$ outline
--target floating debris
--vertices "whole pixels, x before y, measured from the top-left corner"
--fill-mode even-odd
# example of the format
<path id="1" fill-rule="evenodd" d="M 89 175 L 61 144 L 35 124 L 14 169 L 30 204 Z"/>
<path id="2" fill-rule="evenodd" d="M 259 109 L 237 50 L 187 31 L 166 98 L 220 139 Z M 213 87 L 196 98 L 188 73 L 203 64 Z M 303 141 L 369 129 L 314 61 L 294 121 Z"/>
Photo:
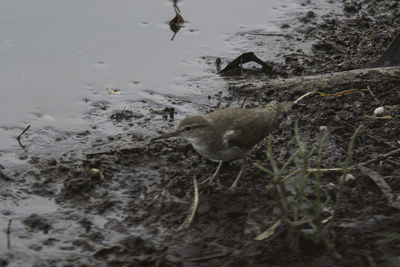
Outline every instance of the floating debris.
<path id="1" fill-rule="evenodd" d="M 90 175 L 97 175 L 99 176 L 101 180 L 104 180 L 105 179 L 104 175 L 101 170 L 100 170 L 96 168 L 91 168 L 87 163 L 85 166 L 85 172 Z"/>
<path id="2" fill-rule="evenodd" d="M 116 88 L 107 88 L 107 92 L 110 94 L 115 95 L 119 95 L 121 94 L 121 90 Z"/>

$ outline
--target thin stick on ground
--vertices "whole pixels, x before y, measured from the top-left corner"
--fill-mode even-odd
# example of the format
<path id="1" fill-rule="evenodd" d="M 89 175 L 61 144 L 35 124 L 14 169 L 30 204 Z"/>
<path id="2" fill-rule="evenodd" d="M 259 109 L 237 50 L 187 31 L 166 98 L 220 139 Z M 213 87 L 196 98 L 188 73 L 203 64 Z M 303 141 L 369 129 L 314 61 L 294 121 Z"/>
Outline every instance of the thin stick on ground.
<path id="1" fill-rule="evenodd" d="M 394 193 L 393 192 L 391 188 L 380 174 L 362 165 L 359 165 L 359 167 L 360 171 L 366 175 L 372 180 L 374 181 L 388 201 L 389 205 L 395 208 L 400 209 L 400 204 L 398 199 Z"/>
<path id="2" fill-rule="evenodd" d="M 199 195 L 197 182 L 196 177 L 193 178 L 194 192 L 194 197 L 193 202 L 188 212 L 188 214 L 185 220 L 181 225 L 179 228 L 179 230 L 181 230 L 189 228 L 191 224 L 192 223 L 196 212 L 199 204 Z"/>
<path id="3" fill-rule="evenodd" d="M 292 103 L 295 104 L 296 104 L 304 98 L 310 95 L 312 95 L 318 92 L 319 91 L 311 91 L 313 92 L 309 92 L 301 96 Z"/>
<path id="4" fill-rule="evenodd" d="M 379 104 L 381 103 L 372 91 L 370 87 L 371 86 L 367 86 L 367 89 L 369 93 L 376 103 Z"/>
<path id="5" fill-rule="evenodd" d="M 378 161 L 380 161 L 388 158 L 397 154 L 400 154 L 400 148 L 397 148 L 387 153 L 379 155 L 372 159 L 361 163 L 359 165 L 367 166 Z"/>
<path id="6" fill-rule="evenodd" d="M 248 97 L 245 97 L 241 105 L 241 109 L 242 107 L 243 109 L 246 102 Z"/>
<path id="7" fill-rule="evenodd" d="M 344 170 L 344 168 L 307 168 L 307 172 L 343 172 Z"/>
<path id="8" fill-rule="evenodd" d="M 382 93 L 377 96 L 377 98 L 382 98 L 387 95 L 391 93 L 393 92 L 391 91 L 395 91 L 399 89 L 400 89 L 400 86 L 398 86 L 387 90 L 384 90 L 386 91 Z"/>
<path id="9" fill-rule="evenodd" d="M 17 138 L 16 138 L 18 142 L 22 149 L 23 148 L 24 150 L 25 146 L 22 145 L 20 139 L 23 134 L 32 126 L 30 125 L 29 124 Z"/>
<path id="10" fill-rule="evenodd" d="M 193 262 L 198 262 L 207 261 L 213 259 L 224 257 L 226 257 L 230 255 L 230 253 L 228 252 L 213 252 L 215 253 L 210 253 L 210 254 L 194 258 L 187 259 L 190 261 Z"/>
<path id="11" fill-rule="evenodd" d="M 325 38 L 322 38 L 316 35 L 313 35 L 313 37 L 319 40 L 324 43 L 331 45 L 333 47 L 338 51 L 343 54 L 346 54 L 346 51 L 343 50 L 345 49 L 338 46 L 338 45 L 334 43 L 324 39 Z"/>
<path id="12" fill-rule="evenodd" d="M 9 249 L 11 248 L 10 241 L 11 225 L 12 219 L 10 219 L 8 223 L 7 232 L 6 231 L 7 235 L 7 248 Z"/>

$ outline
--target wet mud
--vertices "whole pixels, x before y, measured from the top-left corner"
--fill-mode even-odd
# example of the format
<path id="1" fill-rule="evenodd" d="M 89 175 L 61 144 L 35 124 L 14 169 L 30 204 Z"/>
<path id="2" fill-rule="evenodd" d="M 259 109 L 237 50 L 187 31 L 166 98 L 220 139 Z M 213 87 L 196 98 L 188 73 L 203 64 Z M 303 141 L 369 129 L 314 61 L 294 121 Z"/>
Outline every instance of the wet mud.
<path id="1" fill-rule="evenodd" d="M 221 186 L 200 184 L 199 205 L 192 225 L 187 229 L 180 229 L 193 199 L 193 177 L 202 180 L 212 175 L 218 165 L 198 155 L 186 141 L 178 140 L 149 141 L 155 134 L 148 137 L 134 134 L 91 140 L 91 149 L 76 147 L 57 157 L 29 157 L 30 168 L 22 171 L 10 171 L 0 166 L 0 198 L 2 202 L 1 215 L 10 226 L 2 225 L 2 250 L 0 254 L 0 266 L 339 266 L 395 266 L 400 263 L 400 210 L 391 206 L 379 187 L 368 175 L 356 168 L 350 172 L 354 176 L 345 183 L 342 196 L 332 228 L 331 240 L 335 250 L 312 241 L 307 234 L 296 234 L 284 225 L 279 226 L 270 237 L 260 240 L 254 238 L 269 228 L 279 219 L 276 198 L 278 193 L 273 189 L 271 177 L 254 166 L 250 166 L 234 193 L 227 190 L 239 171 L 240 162 L 235 161 L 224 164 L 220 178 Z M 321 168 L 337 168 L 346 160 L 349 142 L 358 125 L 364 125 L 355 141 L 352 162 L 357 165 L 399 148 L 400 124 L 400 85 L 383 80 L 379 87 L 370 88 L 374 95 L 361 91 L 339 97 L 312 96 L 307 98 L 278 120 L 272 133 L 271 147 L 276 160 L 280 166 L 298 149 L 293 125 L 298 121 L 300 137 L 309 147 L 318 147 L 325 133 L 328 133 L 322 155 Z M 400 11 L 397 1 L 345 1 L 336 13 L 322 14 L 311 10 L 292 23 L 281 26 L 294 29 L 282 39 L 283 62 L 269 62 L 274 72 L 269 78 L 301 76 L 364 68 L 382 54 L 400 28 Z M 368 168 L 380 174 L 396 195 L 400 194 L 400 159 L 399 154 L 370 163 Z M 246 107 L 260 106 L 271 100 L 285 101 L 296 99 L 299 95 L 269 89 L 247 95 Z M 128 128 L 136 120 L 143 119 L 143 115 L 131 110 L 111 111 L 104 105 L 96 105 L 102 113 L 109 111 L 109 119 Z M 266 140 L 254 148 L 248 161 L 270 168 Z M 322 187 L 335 198 L 338 188 L 339 172 L 327 172 L 322 175 Z M 250 69 L 241 71 L 240 79 L 255 81 L 267 78 L 264 72 Z M 233 100 L 242 100 L 244 96 L 240 91 L 224 96 L 209 96 L 222 106 Z M 371 118 L 377 106 L 385 106 L 387 119 Z M 313 43 L 309 52 L 296 49 L 296 44 L 305 41 Z M 316 199 L 312 184 L 307 186 L 306 195 L 311 199 Z M 171 119 L 170 110 L 166 109 L 159 114 L 153 115 Z M 289 195 L 297 192 L 289 185 L 286 189 Z M 325 211 L 328 218 L 334 207 Z M 27 252 L 21 243 L 29 244 Z M 209 112 L 217 107 L 207 107 Z M 349 88 L 337 88 L 337 92 Z"/>

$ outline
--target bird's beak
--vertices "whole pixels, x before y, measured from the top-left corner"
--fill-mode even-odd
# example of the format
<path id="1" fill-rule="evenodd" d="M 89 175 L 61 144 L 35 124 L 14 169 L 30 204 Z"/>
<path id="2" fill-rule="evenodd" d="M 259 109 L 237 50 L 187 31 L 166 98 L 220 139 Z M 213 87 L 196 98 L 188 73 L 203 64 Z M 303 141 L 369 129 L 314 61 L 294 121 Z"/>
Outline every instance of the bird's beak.
<path id="1" fill-rule="evenodd" d="M 179 131 L 176 131 L 172 132 L 164 134 L 161 135 L 150 140 L 152 141 L 161 140 L 159 139 L 164 139 L 168 138 L 175 137 L 179 136 L 180 132 Z"/>

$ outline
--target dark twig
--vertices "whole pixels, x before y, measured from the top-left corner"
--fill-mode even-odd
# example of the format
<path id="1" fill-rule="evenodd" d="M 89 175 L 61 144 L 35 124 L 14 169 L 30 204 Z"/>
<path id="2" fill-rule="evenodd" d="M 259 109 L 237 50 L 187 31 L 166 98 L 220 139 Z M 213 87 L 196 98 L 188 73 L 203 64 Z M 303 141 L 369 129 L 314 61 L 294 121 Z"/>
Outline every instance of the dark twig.
<path id="1" fill-rule="evenodd" d="M 400 89 L 400 86 L 398 86 L 387 90 L 383 93 L 378 95 L 377 97 L 379 98 L 383 98 L 382 97 L 387 95 L 393 91 L 395 91 L 399 89 Z"/>
<path id="2" fill-rule="evenodd" d="M 388 158 L 397 154 L 400 154 L 400 148 L 395 149 L 387 153 L 379 155 L 372 159 L 361 163 L 359 165 L 367 166 L 378 161 L 380 161 Z"/>
<path id="3" fill-rule="evenodd" d="M 175 108 L 171 107 L 169 109 L 169 116 L 170 120 L 174 120 L 174 109 Z"/>
<path id="4" fill-rule="evenodd" d="M 371 86 L 367 86 L 367 89 L 372 98 L 374 99 L 377 104 L 380 104 L 380 102 L 376 96 L 375 96 L 370 87 Z"/>
<path id="5" fill-rule="evenodd" d="M 289 53 L 291 54 L 286 54 L 284 55 L 285 59 L 287 57 L 293 57 L 297 56 L 302 57 L 312 57 L 312 55 L 309 55 L 301 53 Z"/>
<path id="6" fill-rule="evenodd" d="M 387 95 L 391 93 L 393 91 L 400 89 L 400 86 L 398 86 L 387 90 L 384 90 L 386 91 L 376 96 L 375 97 L 377 99 L 382 98 Z M 374 98 L 373 96 L 366 98 L 361 100 L 361 102 L 367 102 L 372 101 L 370 100 Z"/>
<path id="7" fill-rule="evenodd" d="M 338 51 L 343 54 L 346 54 L 346 50 L 345 52 L 344 48 L 339 47 L 339 45 L 337 45 L 337 44 L 324 39 L 325 38 L 322 38 L 316 35 L 314 35 L 314 37 L 322 42 L 332 46 L 334 48 Z"/>
<path id="8" fill-rule="evenodd" d="M 29 129 L 31 125 L 28 125 L 23 131 L 17 138 L 17 140 L 20 146 L 24 149 L 26 147 L 22 145 L 20 139 L 23 134 Z"/>
<path id="9" fill-rule="evenodd" d="M 7 232 L 7 246 L 9 250 L 11 248 L 10 241 L 11 225 L 12 219 L 10 219 L 8 223 Z"/>
<path id="10" fill-rule="evenodd" d="M 264 71 L 269 74 L 272 72 L 272 67 L 267 64 L 256 56 L 253 52 L 246 52 L 237 57 L 236 59 L 231 62 L 223 69 L 218 73 L 222 75 L 225 73 L 239 68 L 242 68 L 242 65 L 248 62 L 255 62 L 261 65 L 262 66 Z"/>
<path id="11" fill-rule="evenodd" d="M 192 262 L 197 262 L 206 261 L 218 258 L 225 257 L 229 256 L 231 254 L 227 252 L 214 252 L 216 253 L 211 253 L 208 255 L 206 255 L 195 258 L 187 259 Z"/>
<path id="12" fill-rule="evenodd" d="M 244 106 L 248 98 L 249 97 L 245 97 L 241 105 L 241 108 L 244 108 Z"/>
<path id="13" fill-rule="evenodd" d="M 284 34 L 276 33 L 246 33 L 246 35 L 262 36 L 266 36 L 277 37 L 285 36 Z"/>
<path id="14" fill-rule="evenodd" d="M 216 65 L 216 69 L 218 73 L 221 71 L 221 58 L 217 57 L 219 58 L 216 58 L 215 65 Z"/>
<path id="15" fill-rule="evenodd" d="M 362 165 L 359 165 L 358 167 L 362 173 L 363 173 L 369 177 L 370 179 L 374 181 L 388 201 L 389 205 L 395 208 L 400 209 L 400 204 L 399 200 L 385 180 L 380 174 Z"/>

